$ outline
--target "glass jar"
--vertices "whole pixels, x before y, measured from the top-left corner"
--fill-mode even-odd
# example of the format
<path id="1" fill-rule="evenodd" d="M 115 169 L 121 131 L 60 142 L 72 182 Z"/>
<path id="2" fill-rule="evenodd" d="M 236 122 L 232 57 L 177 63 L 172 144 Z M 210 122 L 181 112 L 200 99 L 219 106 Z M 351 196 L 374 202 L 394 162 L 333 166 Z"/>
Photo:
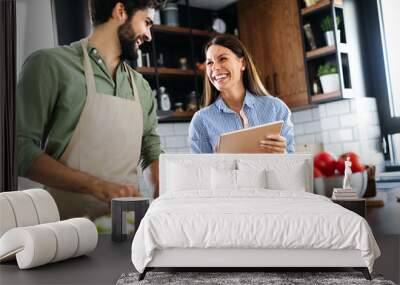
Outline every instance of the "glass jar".
<path id="1" fill-rule="evenodd" d="M 198 107 L 197 106 L 197 98 L 196 93 L 197 92 L 193 91 L 188 95 L 187 100 L 186 111 L 197 111 Z"/>
<path id="2" fill-rule="evenodd" d="M 179 102 L 178 102 L 176 103 L 175 104 L 175 112 L 184 112 L 183 107 L 183 103 Z"/>
<path id="3" fill-rule="evenodd" d="M 179 26 L 179 20 L 178 9 L 178 5 L 175 3 L 167 3 L 165 7 L 163 9 L 162 7 L 163 24 L 168 25 L 175 26 Z"/>

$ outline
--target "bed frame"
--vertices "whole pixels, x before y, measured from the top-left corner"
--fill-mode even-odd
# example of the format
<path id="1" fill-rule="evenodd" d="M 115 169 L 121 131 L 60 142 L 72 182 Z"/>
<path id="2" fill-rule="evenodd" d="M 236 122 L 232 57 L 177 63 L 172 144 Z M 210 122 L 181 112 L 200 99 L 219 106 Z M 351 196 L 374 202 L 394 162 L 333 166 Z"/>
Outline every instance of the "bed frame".
<path id="1" fill-rule="evenodd" d="M 361 271 L 367 280 L 372 279 L 359 250 L 337 250 L 303 249 L 239 249 L 235 248 L 229 249 L 193 249 L 171 248 L 173 249 L 156 250 L 152 260 L 140 275 L 138 280 L 143 280 L 147 272 L 157 268 L 234 268 L 238 271 L 246 271 L 246 269 L 263 268 L 341 268 L 346 267 Z"/>
<path id="2" fill-rule="evenodd" d="M 246 269 L 263 268 L 338 268 L 349 267 L 362 272 L 367 281 L 372 279 L 359 250 L 339 250 L 317 249 L 240 249 L 236 248 L 216 249 L 170 248 L 168 249 L 157 249 L 154 253 L 153 259 L 139 276 L 139 280 L 143 280 L 147 272 L 157 268 L 228 268 L 237 269 L 237 271 L 246 271 Z M 210 164 L 219 159 L 233 159 L 231 160 L 244 159 L 248 160 L 264 158 L 278 158 L 283 161 L 304 160 L 306 169 L 305 173 L 306 177 L 305 187 L 307 192 L 313 192 L 313 162 L 311 154 L 292 154 L 288 155 L 256 154 L 219 154 L 215 155 L 205 154 L 200 155 L 186 154 L 162 154 L 160 158 L 160 195 L 168 191 L 165 186 L 168 178 L 167 173 L 167 165 L 169 161 L 182 161 L 182 159 L 188 159 L 192 161 L 206 161 Z"/>

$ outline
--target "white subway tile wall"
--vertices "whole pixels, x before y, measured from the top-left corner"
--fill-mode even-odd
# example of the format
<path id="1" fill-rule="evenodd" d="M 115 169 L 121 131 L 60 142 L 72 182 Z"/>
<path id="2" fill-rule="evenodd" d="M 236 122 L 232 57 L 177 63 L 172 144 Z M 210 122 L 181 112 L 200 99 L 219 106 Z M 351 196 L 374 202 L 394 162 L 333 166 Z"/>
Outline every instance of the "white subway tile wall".
<path id="1" fill-rule="evenodd" d="M 318 143 L 322 143 L 321 127 L 320 116 L 321 115 L 317 107 L 312 109 L 303 110 L 294 112 L 292 118 L 294 125 L 295 141 L 297 145 L 310 144 Z"/>
<path id="2" fill-rule="evenodd" d="M 332 103 L 328 103 L 327 106 L 326 110 L 326 114 L 328 117 L 331 116 L 346 114 L 350 113 L 350 100 L 343 100 Z"/>
<path id="3" fill-rule="evenodd" d="M 339 120 L 340 122 L 340 126 L 345 127 L 352 126 L 356 126 L 358 123 L 357 115 L 355 114 L 346 114 L 341 116 L 340 116 Z"/>
<path id="4" fill-rule="evenodd" d="M 312 118 L 312 114 L 311 110 L 303 110 L 296 112 L 292 113 L 292 118 L 293 122 L 301 123 L 304 122 L 308 122 L 313 120 Z"/>
<path id="5" fill-rule="evenodd" d="M 325 117 L 327 118 L 322 117 L 321 120 L 321 128 L 324 130 L 328 130 L 337 129 L 341 126 L 340 125 L 339 117 L 335 116 L 333 117 Z"/>
<path id="6" fill-rule="evenodd" d="M 293 119 L 295 130 L 295 140 L 298 145 L 305 144 L 322 143 L 324 149 L 338 156 L 344 152 L 352 151 L 358 154 L 364 163 L 377 165 L 378 170 L 382 170 L 384 165 L 384 160 L 380 145 L 381 135 L 375 98 L 360 97 L 323 104 L 311 109 L 293 112 Z"/>
<path id="7" fill-rule="evenodd" d="M 166 124 L 159 124 L 157 130 L 158 134 L 160 135 L 161 141 L 161 147 L 164 152 L 169 153 L 190 153 L 188 142 L 188 133 L 189 123 L 168 123 Z"/>

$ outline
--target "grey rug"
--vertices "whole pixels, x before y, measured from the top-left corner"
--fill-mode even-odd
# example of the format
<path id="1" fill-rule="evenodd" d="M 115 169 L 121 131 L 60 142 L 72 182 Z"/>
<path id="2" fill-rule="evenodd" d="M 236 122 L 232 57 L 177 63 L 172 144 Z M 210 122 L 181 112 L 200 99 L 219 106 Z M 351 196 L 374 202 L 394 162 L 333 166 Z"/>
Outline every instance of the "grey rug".
<path id="1" fill-rule="evenodd" d="M 378 275 L 372 275 L 373 281 L 366 280 L 361 272 L 148 272 L 144 280 L 138 281 L 139 273 L 134 273 L 122 274 L 116 285 L 128 285 L 141 284 L 139 285 L 151 284 L 164 285 L 162 284 L 179 285 L 193 284 L 234 285 L 258 284 L 289 285 L 306 284 L 351 285 L 363 284 L 396 285 L 392 281 L 384 280 L 382 276 Z"/>

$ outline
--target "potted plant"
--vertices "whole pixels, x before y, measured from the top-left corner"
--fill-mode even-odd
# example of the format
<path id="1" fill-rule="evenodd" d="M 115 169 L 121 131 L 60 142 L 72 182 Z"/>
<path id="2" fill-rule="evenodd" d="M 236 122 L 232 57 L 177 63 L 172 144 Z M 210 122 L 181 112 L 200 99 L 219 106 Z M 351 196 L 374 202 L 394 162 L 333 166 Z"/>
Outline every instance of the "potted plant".
<path id="1" fill-rule="evenodd" d="M 338 70 L 336 64 L 330 63 L 325 63 L 327 64 L 320 65 L 318 69 L 318 73 L 317 76 L 319 77 L 321 84 L 323 92 L 324 93 L 329 93 L 334 92 L 340 89 L 339 77 Z"/>
<path id="2" fill-rule="evenodd" d="M 321 25 L 321 29 L 324 33 L 324 35 L 326 43 L 328 46 L 335 45 L 334 30 L 334 23 L 332 17 L 329 15 L 322 20 Z M 336 21 L 338 29 L 337 30 L 337 37 L 339 43 L 340 41 L 340 33 L 339 26 L 341 22 L 341 18 L 338 16 L 336 16 Z"/>

